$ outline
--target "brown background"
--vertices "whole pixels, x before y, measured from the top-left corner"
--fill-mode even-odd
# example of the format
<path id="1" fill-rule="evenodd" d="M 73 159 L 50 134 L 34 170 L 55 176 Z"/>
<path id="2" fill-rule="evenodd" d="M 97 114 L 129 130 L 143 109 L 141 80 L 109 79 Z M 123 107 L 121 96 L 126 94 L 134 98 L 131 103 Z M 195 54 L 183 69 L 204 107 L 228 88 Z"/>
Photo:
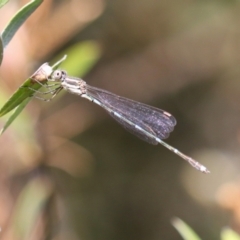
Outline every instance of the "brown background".
<path id="1" fill-rule="evenodd" d="M 221 230 L 225 225 L 239 231 L 239 179 L 240 75 L 239 67 L 240 37 L 239 25 L 240 19 L 240 4 L 236 1 L 202 1 L 118 0 L 110 1 L 90 0 L 54 1 L 48 0 L 43 3 L 18 32 L 5 51 L 1 72 L 1 95 L 10 96 L 26 78 L 32 74 L 42 63 L 62 57 L 72 46 L 87 40 L 95 40 L 101 50 L 101 56 L 98 62 L 84 77 L 88 84 L 108 90 L 117 94 L 161 108 L 173 114 L 179 122 L 167 142 L 206 165 L 211 171 L 211 175 L 205 175 L 193 169 L 176 155 L 161 146 L 152 146 L 131 135 L 122 128 L 100 108 L 76 96 L 68 94 L 61 94 L 49 103 L 33 100 L 21 117 L 4 134 L 0 140 L 0 186 L 1 190 L 0 203 L 0 223 L 3 239 L 21 239 L 13 222 L 23 222 L 28 218 L 31 204 L 40 200 L 38 194 L 43 188 L 46 193 L 44 206 L 41 210 L 29 239 L 46 239 L 42 236 L 58 239 L 139 239 L 182 239 L 171 224 L 172 217 L 179 217 L 187 223 L 204 239 L 219 239 Z M 27 1 L 10 1 L 0 12 L 2 29 L 15 13 Z M 22 207 L 24 199 L 29 201 L 26 208 Z M 75 64 L 78 64 L 77 50 Z M 1 99 L 2 106 L 6 99 Z"/>

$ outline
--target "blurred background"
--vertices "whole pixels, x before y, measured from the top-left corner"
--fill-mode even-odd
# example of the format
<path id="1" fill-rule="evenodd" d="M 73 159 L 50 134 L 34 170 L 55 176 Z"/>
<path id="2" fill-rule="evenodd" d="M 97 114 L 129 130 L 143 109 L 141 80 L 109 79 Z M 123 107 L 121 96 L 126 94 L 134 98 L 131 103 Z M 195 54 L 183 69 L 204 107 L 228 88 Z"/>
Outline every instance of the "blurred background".
<path id="1" fill-rule="evenodd" d="M 205 175 L 197 171 L 179 157 L 160 145 L 154 146 L 142 141 L 124 130 L 104 110 L 85 100 L 63 91 L 49 103 L 34 99 L 19 117 L 0 138 L 0 217 L 1 239 L 63 239 L 102 240 L 123 239 L 174 240 L 182 239 L 171 223 L 174 217 L 180 218 L 190 225 L 203 239 L 219 239 L 222 229 L 227 226 L 240 233 L 240 104 L 240 29 L 240 1 L 156 0 L 54 0 L 43 2 L 20 29 L 5 50 L 0 73 L 0 102 L 2 106 L 11 95 L 44 62 L 54 63 L 66 53 L 68 57 L 61 67 L 71 75 L 81 77 L 90 85 L 166 110 L 176 117 L 178 124 L 167 142 L 208 167 L 212 174 Z M 0 24 L 1 30 L 19 9 L 29 1 L 13 0 L 0 9 Z M 1 119 L 1 127 L 6 121 Z"/>

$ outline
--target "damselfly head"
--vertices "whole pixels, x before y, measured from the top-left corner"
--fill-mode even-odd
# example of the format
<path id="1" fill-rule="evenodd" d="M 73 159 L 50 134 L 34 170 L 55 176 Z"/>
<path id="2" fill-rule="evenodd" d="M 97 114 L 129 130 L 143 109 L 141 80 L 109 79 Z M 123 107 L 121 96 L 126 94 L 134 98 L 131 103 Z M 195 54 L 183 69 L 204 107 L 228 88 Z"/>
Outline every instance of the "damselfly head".
<path id="1" fill-rule="evenodd" d="M 66 79 L 67 73 L 67 72 L 63 70 L 55 70 L 52 74 L 51 76 L 52 80 L 57 81 L 61 82 L 59 81 L 64 81 L 65 77 Z"/>

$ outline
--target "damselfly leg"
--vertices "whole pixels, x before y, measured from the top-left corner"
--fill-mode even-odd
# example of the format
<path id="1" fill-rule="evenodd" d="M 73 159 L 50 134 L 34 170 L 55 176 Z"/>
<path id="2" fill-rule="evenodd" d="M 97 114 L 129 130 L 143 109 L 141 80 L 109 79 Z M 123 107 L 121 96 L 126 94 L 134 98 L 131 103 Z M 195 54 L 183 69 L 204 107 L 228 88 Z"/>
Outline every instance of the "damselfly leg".
<path id="1" fill-rule="evenodd" d="M 41 86 L 41 90 L 39 90 L 29 87 L 27 88 L 34 92 L 33 96 L 38 99 L 47 102 L 52 100 L 63 88 L 59 83 L 55 83 L 49 84 L 49 82 L 45 82 L 44 84 L 36 80 L 35 81 Z"/>
<path id="2" fill-rule="evenodd" d="M 61 86 L 59 87 L 58 87 L 53 90 L 48 91 L 44 92 L 39 91 L 34 89 L 30 89 L 33 90 L 35 92 L 34 97 L 42 101 L 48 102 L 52 100 L 63 88 Z"/>

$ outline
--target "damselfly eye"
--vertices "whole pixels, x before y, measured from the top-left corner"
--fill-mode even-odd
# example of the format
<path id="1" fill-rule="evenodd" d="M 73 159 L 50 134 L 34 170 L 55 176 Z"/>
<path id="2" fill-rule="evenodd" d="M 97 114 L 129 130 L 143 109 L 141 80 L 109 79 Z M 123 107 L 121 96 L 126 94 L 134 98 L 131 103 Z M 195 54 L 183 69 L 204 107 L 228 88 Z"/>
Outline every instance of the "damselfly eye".
<path id="1" fill-rule="evenodd" d="M 54 72 L 52 76 L 52 78 L 56 81 L 64 81 L 64 80 L 66 77 L 66 71 L 62 70 L 58 70 L 54 71 Z"/>
<path id="2" fill-rule="evenodd" d="M 61 72 L 62 71 L 56 71 L 56 77 L 61 78 L 61 74 L 62 76 Z"/>
<path id="3" fill-rule="evenodd" d="M 56 70 L 53 74 L 53 78 L 56 80 L 63 80 L 61 79 L 62 77 L 62 71 L 60 70 Z"/>

